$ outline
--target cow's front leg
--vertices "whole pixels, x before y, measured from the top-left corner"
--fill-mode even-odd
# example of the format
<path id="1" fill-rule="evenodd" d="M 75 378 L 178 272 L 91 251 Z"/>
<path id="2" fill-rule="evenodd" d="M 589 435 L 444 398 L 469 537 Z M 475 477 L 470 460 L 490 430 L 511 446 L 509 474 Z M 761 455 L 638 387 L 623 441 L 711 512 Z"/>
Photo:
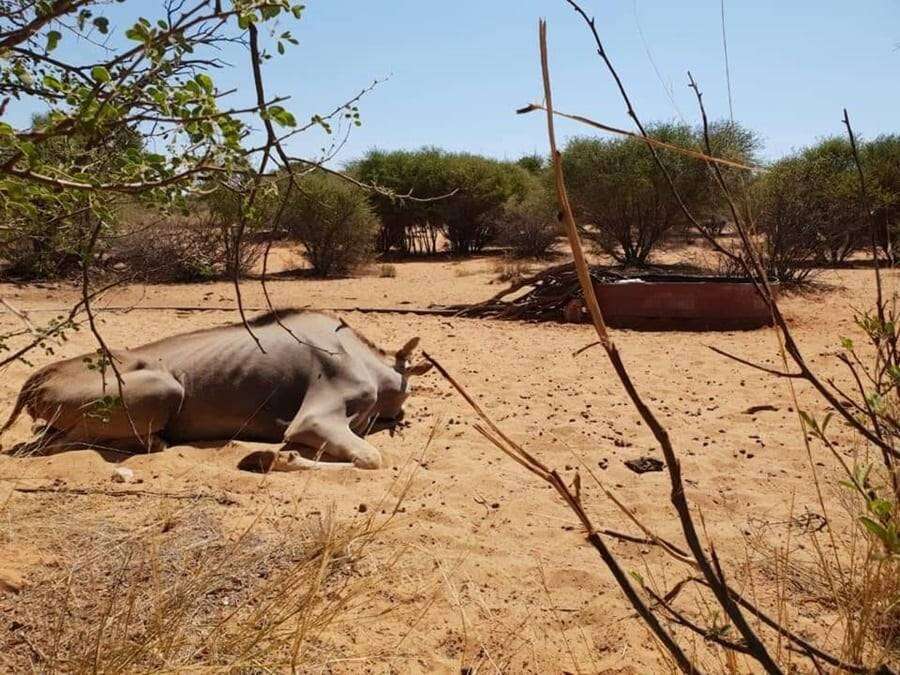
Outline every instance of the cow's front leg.
<path id="1" fill-rule="evenodd" d="M 351 430 L 346 416 L 340 415 L 320 416 L 292 422 L 284 436 L 285 443 L 290 444 L 294 443 L 323 452 L 336 459 L 352 463 L 355 467 L 363 469 L 378 469 L 381 465 L 381 453 L 372 445 Z"/>
<path id="2" fill-rule="evenodd" d="M 302 405 L 284 433 L 285 444 L 297 444 L 324 453 L 337 460 L 349 462 L 357 468 L 376 469 L 381 467 L 381 453 L 372 445 L 355 433 L 354 429 L 364 432 L 374 409 L 377 393 L 374 384 L 358 381 L 342 381 L 335 383 L 319 384 L 308 391 Z"/>

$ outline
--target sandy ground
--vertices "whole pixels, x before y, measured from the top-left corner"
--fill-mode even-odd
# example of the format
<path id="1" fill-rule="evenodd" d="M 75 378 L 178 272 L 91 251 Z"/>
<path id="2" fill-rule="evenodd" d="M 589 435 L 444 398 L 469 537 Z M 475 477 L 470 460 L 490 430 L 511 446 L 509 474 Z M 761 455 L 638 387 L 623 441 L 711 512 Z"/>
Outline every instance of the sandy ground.
<path id="1" fill-rule="evenodd" d="M 181 525 L 165 540 L 153 539 L 161 514 L 194 507 L 214 523 L 214 536 L 226 540 L 254 524 L 275 532 L 286 517 L 303 518 L 333 508 L 338 522 L 390 516 L 407 475 L 413 478 L 396 516 L 368 550 L 364 568 L 351 573 L 364 581 L 368 594 L 351 618 L 327 629 L 319 641 L 330 651 L 319 665 L 333 671 L 495 671 L 645 673 L 668 669 L 652 641 L 567 510 L 547 486 L 503 456 L 470 426 L 474 415 L 434 371 L 419 381 L 406 410 L 410 425 L 399 434 L 379 433 L 370 439 L 387 457 L 385 470 L 256 475 L 237 471 L 236 464 L 251 444 L 227 443 L 204 448 L 176 447 L 159 454 L 124 459 L 142 483 L 122 486 L 109 480 L 116 464 L 91 450 L 28 459 L 0 457 L 0 667 L 41 669 L 49 648 L 39 620 L 24 612 L 40 599 L 36 591 L 68 571 L 87 548 L 135 537 L 165 546 Z M 351 308 L 414 306 L 481 301 L 499 290 L 489 258 L 462 262 L 398 262 L 396 278 L 373 276 L 337 281 L 279 280 L 269 282 L 275 305 L 347 308 L 341 316 L 375 342 L 395 349 L 413 335 L 463 383 L 508 434 L 570 477 L 581 458 L 650 528 L 681 542 L 664 473 L 633 474 L 623 462 L 643 455 L 660 456 L 598 349 L 572 357 L 593 338 L 590 326 L 520 323 L 354 312 Z M 771 609 L 778 590 L 765 573 L 747 574 L 748 537 L 773 532 L 793 515 L 819 511 L 787 385 L 713 354 L 710 344 L 772 366 L 779 362 L 776 338 L 770 330 L 715 333 L 620 331 L 614 335 L 638 386 L 668 426 L 683 462 L 691 504 L 700 511 L 731 577 Z M 111 346 L 129 347 L 177 333 L 235 321 L 234 313 L 144 310 L 156 306 L 232 307 L 233 295 L 227 283 L 128 288 L 106 294 L 97 306 L 135 306 L 129 313 L 102 311 L 100 328 Z M 850 307 L 864 305 L 872 294 L 870 272 L 830 271 L 819 277 L 828 289 L 784 298 L 784 309 L 810 362 L 824 373 L 844 378 L 832 356 L 841 336 L 855 334 Z M 688 574 L 684 566 L 643 545 L 609 540 L 624 567 L 665 589 Z M 40 324 L 78 297 L 77 289 L 64 285 L 5 286 L 0 294 Z M 582 472 L 584 500 L 597 525 L 636 534 L 635 528 Z M 790 613 L 791 625 L 805 634 L 823 635 L 832 617 L 800 594 Z M 32 352 L 33 366 L 92 350 L 92 337 L 83 329 L 49 354 Z M 0 409 L 6 414 L 31 367 L 17 362 L 0 375 Z M 202 497 L 195 501 L 147 494 L 124 497 L 70 492 L 136 489 Z M 834 483 L 834 460 L 816 447 L 815 463 L 827 484 Z M 30 421 L 23 416 L 3 440 L 5 446 L 29 437 Z M 697 640 L 692 647 L 713 673 L 722 667 Z M 247 306 L 263 306 L 258 283 L 243 288 Z M 821 414 L 820 400 L 801 388 L 801 406 Z M 20 488 L 63 488 L 67 493 L 22 492 Z M 791 535 L 808 548 L 811 536 L 800 528 Z M 686 600 L 685 611 L 702 620 L 703 609 Z M 0 331 L 18 324 L 10 314 L 1 314 Z"/>

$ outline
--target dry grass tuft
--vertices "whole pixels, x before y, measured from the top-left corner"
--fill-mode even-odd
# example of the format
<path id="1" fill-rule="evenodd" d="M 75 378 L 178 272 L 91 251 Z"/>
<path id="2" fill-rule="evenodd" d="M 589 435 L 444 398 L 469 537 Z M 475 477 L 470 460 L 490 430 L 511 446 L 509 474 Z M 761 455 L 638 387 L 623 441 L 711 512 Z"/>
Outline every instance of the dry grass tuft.
<path id="1" fill-rule="evenodd" d="M 340 523 L 331 511 L 309 513 L 304 517 L 286 513 L 259 517 L 243 531 L 226 533 L 219 507 L 196 504 L 174 507 L 164 499 L 154 517 L 147 519 L 147 510 L 120 510 L 102 499 L 30 496 L 19 507 L 7 506 L 0 544 L 52 541 L 56 560 L 17 595 L 0 596 L 0 613 L 9 618 L 9 630 L 0 633 L 0 668 L 10 670 L 121 672 L 134 670 L 237 669 L 296 669 L 304 664 L 332 660 L 342 649 L 324 634 L 333 623 L 348 620 L 360 610 L 372 585 L 366 549 L 381 528 L 371 516 Z"/>
<path id="2" fill-rule="evenodd" d="M 836 643 L 830 647 L 845 660 L 861 663 L 879 663 L 900 664 L 900 557 L 886 555 L 880 540 L 863 532 L 858 520 L 866 514 L 865 505 L 848 489 L 835 488 L 835 492 L 827 501 L 833 506 L 827 526 L 823 520 L 809 518 L 809 512 L 792 517 L 788 522 L 755 524 L 748 542 L 754 558 L 754 567 L 773 582 L 781 596 L 778 600 L 779 606 L 803 606 L 805 616 L 814 608 L 820 624 L 833 626 L 830 631 Z"/>
<path id="3" fill-rule="evenodd" d="M 526 262 L 520 261 L 511 261 L 506 259 L 502 259 L 495 262 L 492 271 L 495 276 L 495 280 L 499 282 L 515 284 L 526 278 L 530 273 L 530 267 Z"/>

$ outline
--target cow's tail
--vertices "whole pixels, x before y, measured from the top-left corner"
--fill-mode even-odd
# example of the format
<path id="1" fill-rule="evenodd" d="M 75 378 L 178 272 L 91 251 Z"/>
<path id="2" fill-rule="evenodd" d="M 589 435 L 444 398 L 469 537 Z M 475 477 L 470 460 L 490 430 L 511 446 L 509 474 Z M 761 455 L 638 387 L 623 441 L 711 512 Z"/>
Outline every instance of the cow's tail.
<path id="1" fill-rule="evenodd" d="M 15 403 L 15 405 L 10 416 L 3 426 L 0 429 L 0 439 L 3 435 L 13 424 L 17 420 L 26 404 L 27 398 L 27 393 L 24 387 L 20 392 Z M 0 446 L 0 453 L 4 452 L 1 444 Z"/>
<path id="2" fill-rule="evenodd" d="M 9 417 L 0 429 L 0 438 L 2 438 L 3 434 L 13 425 L 27 404 L 36 386 L 44 379 L 41 375 L 42 373 L 38 372 L 27 380 L 21 389 L 16 400 L 14 407 Z M 0 444 L 0 455 L 4 452 Z"/>

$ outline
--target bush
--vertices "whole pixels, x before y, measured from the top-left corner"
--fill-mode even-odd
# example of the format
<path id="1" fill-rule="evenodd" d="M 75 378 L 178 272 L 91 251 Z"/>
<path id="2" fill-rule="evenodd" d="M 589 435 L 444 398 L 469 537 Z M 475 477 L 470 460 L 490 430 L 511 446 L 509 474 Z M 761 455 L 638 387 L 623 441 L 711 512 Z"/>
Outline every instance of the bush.
<path id="1" fill-rule="evenodd" d="M 683 214 L 663 175 L 645 144 L 634 138 L 603 140 L 583 137 L 572 139 L 567 145 L 563 154 L 564 168 L 571 199 L 577 217 L 586 224 L 588 234 L 600 249 L 626 265 L 644 265 L 651 253 L 673 227 L 686 225 Z M 701 162 L 678 153 L 660 150 L 660 155 L 685 203 L 696 212 L 700 211 L 709 197 L 705 168 Z M 684 147 L 696 147 L 698 141 L 693 131 L 685 125 L 655 124 L 647 132 L 656 139 Z"/>
<path id="2" fill-rule="evenodd" d="M 54 278 L 68 275 L 80 269 L 89 236 L 97 222 L 88 194 L 79 192 L 69 195 L 63 205 L 61 196 L 17 179 L 8 178 L 4 182 L 0 203 L 0 261 L 5 261 L 7 275 L 32 279 Z M 61 175 L 69 175 L 71 166 L 91 167 L 91 174 L 98 180 L 120 168 L 126 161 L 126 156 L 140 157 L 142 143 L 138 133 L 126 127 L 102 139 L 90 139 L 78 134 L 56 136 L 40 144 L 36 149 L 34 159 L 51 167 Z M 96 251 L 103 251 L 107 235 L 115 234 L 117 224 L 113 214 L 116 198 L 105 194 L 102 200 L 106 216 Z M 51 123 L 47 115 L 37 115 L 32 118 L 31 130 L 39 131 Z"/>
<path id="3" fill-rule="evenodd" d="M 375 150 L 351 167 L 352 172 L 362 180 L 383 186 L 400 195 L 412 194 L 423 198 L 456 193 L 445 199 L 422 203 L 378 195 L 374 197 L 374 204 L 383 224 L 378 237 L 378 248 L 381 253 L 397 250 L 403 253 L 437 253 L 440 237 L 446 238 L 451 252 L 458 255 L 477 253 L 496 237 L 496 216 L 507 200 L 524 197 L 532 178 L 528 171 L 520 166 L 465 153 L 450 153 L 434 148 L 425 148 L 414 152 L 403 151 L 389 152 Z"/>
<path id="4" fill-rule="evenodd" d="M 895 248 L 900 238 L 900 135 L 882 135 L 863 145 L 861 152 L 865 175 L 869 186 L 869 193 L 873 200 L 873 211 L 878 230 L 878 240 L 885 249 L 890 241 Z"/>
<path id="5" fill-rule="evenodd" d="M 0 213 L 0 262 L 2 266 L 2 277 L 33 279 L 51 279 L 71 274 L 80 267 L 82 243 L 90 229 L 90 223 L 83 218 L 70 218 L 56 219 L 49 217 L 40 203 L 34 203 L 35 211 L 33 216 L 10 217 Z"/>
<path id="6" fill-rule="evenodd" d="M 870 224 L 860 205 L 858 174 L 849 140 L 842 138 L 829 138 L 802 152 L 800 156 L 800 173 L 798 177 L 801 182 L 800 196 L 808 219 L 815 224 L 818 242 L 817 257 L 819 261 L 834 264 L 841 263 L 870 241 Z"/>
<path id="7" fill-rule="evenodd" d="M 554 244 L 561 234 L 561 229 L 549 195 L 543 185 L 536 182 L 535 186 L 522 198 L 511 200 L 504 205 L 497 217 L 495 226 L 497 230 L 498 243 L 509 247 L 511 255 L 518 258 L 542 258 L 548 256 Z"/>
<path id="8" fill-rule="evenodd" d="M 458 193 L 439 206 L 444 217 L 445 231 L 452 252 L 460 256 L 479 252 L 497 237 L 496 216 L 508 201 L 524 199 L 532 179 L 526 170 L 514 165 L 471 155 L 455 155 L 448 162 L 449 184 L 458 186 Z"/>
<path id="9" fill-rule="evenodd" d="M 766 237 L 770 271 L 785 282 L 803 281 L 812 262 L 835 264 L 844 262 L 854 253 L 870 244 L 872 221 L 861 206 L 857 170 L 849 141 L 841 138 L 828 138 L 812 147 L 777 162 L 757 182 L 756 191 L 759 229 Z M 898 190 L 900 186 L 900 172 L 895 165 L 900 159 L 900 141 L 895 137 L 884 137 L 863 145 L 860 150 L 871 209 L 880 231 L 875 234 L 884 244 L 898 217 Z"/>
<path id="10" fill-rule="evenodd" d="M 764 238 L 764 253 L 767 265 L 767 274 L 785 284 L 797 284 L 807 278 L 813 270 L 812 263 L 817 254 L 819 244 L 816 225 L 808 216 L 803 180 L 803 162 L 799 157 L 778 161 L 756 181 L 753 191 L 757 225 Z"/>
<path id="11" fill-rule="evenodd" d="M 300 188 L 291 195 L 282 217 L 282 225 L 290 237 L 295 239 L 303 245 L 306 257 L 316 275 L 325 277 L 349 274 L 357 267 L 371 259 L 380 223 L 364 192 L 343 180 L 317 171 L 306 176 L 301 181 Z"/>
<path id="12" fill-rule="evenodd" d="M 530 268 L 524 261 L 511 261 L 501 259 L 495 263 L 492 270 L 495 276 L 496 281 L 513 284 L 517 283 L 525 279 L 530 274 Z"/>
<path id="13" fill-rule="evenodd" d="M 351 165 L 351 171 L 361 180 L 382 186 L 399 194 L 413 194 L 417 196 L 439 195 L 446 193 L 446 180 L 437 169 L 440 164 L 440 151 L 433 149 L 423 149 L 416 152 L 399 151 L 391 152 L 376 150 L 369 152 L 365 158 Z M 435 202 L 413 202 L 390 198 L 382 195 L 374 195 L 372 202 L 382 224 L 377 237 L 376 247 L 379 252 L 384 254 L 394 249 L 404 254 L 417 253 L 436 253 L 441 229 Z"/>
<path id="14" fill-rule="evenodd" d="M 725 120 L 713 122 L 709 126 L 710 149 L 713 156 L 755 166 L 761 163 L 759 152 L 763 146 L 758 133 L 732 121 Z M 733 218 L 730 208 L 712 171 L 706 169 L 705 194 L 699 196 L 696 202 L 691 206 L 702 228 L 708 236 L 717 237 L 721 235 Z M 746 170 L 720 165 L 719 170 L 731 193 L 737 197 L 746 196 L 752 185 L 752 178 Z M 696 129 L 698 144 L 703 141 L 703 127 Z M 741 208 L 743 200 L 738 199 L 736 205 Z M 705 144 L 700 146 L 705 150 Z"/>
<path id="15" fill-rule="evenodd" d="M 548 167 L 548 162 L 545 156 L 538 154 L 531 154 L 529 155 L 524 155 L 516 161 L 516 165 L 524 169 L 535 176 L 542 176 Z"/>
<path id="16" fill-rule="evenodd" d="M 157 216 L 151 219 L 135 220 L 127 225 L 129 231 L 114 241 L 107 256 L 107 261 L 116 267 L 122 267 L 135 280 L 157 283 L 188 283 L 232 276 L 233 256 L 229 232 L 221 227 L 213 216 L 206 214 L 196 218 Z M 241 276 L 251 272 L 263 253 L 263 244 L 245 241 L 241 248 L 239 268 Z"/>

